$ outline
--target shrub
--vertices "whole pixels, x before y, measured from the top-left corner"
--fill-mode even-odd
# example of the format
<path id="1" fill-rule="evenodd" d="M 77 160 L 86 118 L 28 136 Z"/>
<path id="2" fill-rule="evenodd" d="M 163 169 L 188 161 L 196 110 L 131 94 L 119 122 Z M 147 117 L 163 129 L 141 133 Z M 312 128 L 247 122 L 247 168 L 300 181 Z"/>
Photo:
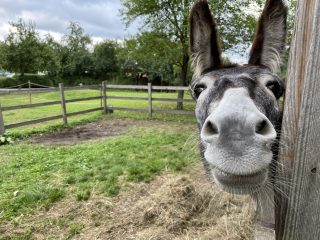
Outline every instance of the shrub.
<path id="1" fill-rule="evenodd" d="M 0 145 L 5 145 L 14 143 L 13 139 L 9 136 L 8 132 L 7 132 L 2 135 L 0 135 Z"/>

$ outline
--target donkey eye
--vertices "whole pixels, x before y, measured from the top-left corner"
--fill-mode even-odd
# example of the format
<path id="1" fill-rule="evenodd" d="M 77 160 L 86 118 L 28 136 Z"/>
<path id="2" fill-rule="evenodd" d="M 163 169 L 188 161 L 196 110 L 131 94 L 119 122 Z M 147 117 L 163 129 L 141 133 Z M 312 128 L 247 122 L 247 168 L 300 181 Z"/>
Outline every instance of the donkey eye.
<path id="1" fill-rule="evenodd" d="M 275 82 L 268 82 L 266 85 L 267 88 L 271 91 L 272 91 L 272 92 L 276 98 L 276 99 L 280 98 L 283 94 L 284 91 L 282 87 L 278 82 L 274 81 Z"/>
<path id="2" fill-rule="evenodd" d="M 200 95 L 206 88 L 207 87 L 203 84 L 197 84 L 194 89 L 194 95 L 196 99 L 200 96 Z"/>

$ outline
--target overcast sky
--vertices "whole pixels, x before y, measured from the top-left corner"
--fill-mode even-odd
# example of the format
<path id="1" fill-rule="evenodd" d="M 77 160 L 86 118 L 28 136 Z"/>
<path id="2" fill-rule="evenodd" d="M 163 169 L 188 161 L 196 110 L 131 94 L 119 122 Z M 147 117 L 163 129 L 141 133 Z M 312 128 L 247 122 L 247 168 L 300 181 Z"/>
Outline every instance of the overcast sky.
<path id="1" fill-rule="evenodd" d="M 103 40 L 104 39 L 122 39 L 127 36 L 134 35 L 137 31 L 136 23 L 127 30 L 121 20 L 119 12 L 121 5 L 120 0 L 0 0 L 0 40 L 3 40 L 9 32 L 9 21 L 16 21 L 20 18 L 27 22 L 32 21 L 36 24 L 37 28 L 41 35 L 43 35 L 49 32 L 58 40 L 66 31 L 66 29 L 71 21 L 79 22 L 86 32 L 93 38 L 94 42 Z"/>

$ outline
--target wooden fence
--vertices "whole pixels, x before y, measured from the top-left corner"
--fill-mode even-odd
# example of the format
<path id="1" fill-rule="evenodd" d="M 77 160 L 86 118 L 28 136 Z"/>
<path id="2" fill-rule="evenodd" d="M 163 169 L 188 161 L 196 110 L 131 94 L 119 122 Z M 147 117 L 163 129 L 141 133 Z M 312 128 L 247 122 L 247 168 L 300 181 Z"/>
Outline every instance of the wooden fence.
<path id="1" fill-rule="evenodd" d="M 299 240 L 303 239 L 314 240 L 320 239 L 320 144 L 320 40 L 320 0 L 297 0 L 297 6 L 294 37 L 291 47 L 290 59 L 288 66 L 288 73 L 286 97 L 279 160 L 284 167 L 283 171 L 278 172 L 278 178 L 289 183 L 291 188 L 284 186 L 280 183 L 278 187 L 282 189 L 284 195 L 276 191 L 276 207 L 275 211 L 276 215 L 276 240 Z"/>
<path id="2" fill-rule="evenodd" d="M 4 133 L 6 129 L 10 129 L 39 123 L 53 120 L 62 119 L 65 125 L 68 123 L 68 117 L 92 112 L 99 111 L 103 111 L 104 114 L 117 110 L 118 111 L 125 111 L 146 112 L 151 119 L 153 113 L 166 113 L 171 114 L 194 115 L 193 112 L 179 110 L 175 110 L 153 109 L 153 101 L 168 102 L 193 102 L 193 99 L 171 98 L 155 98 L 151 96 L 154 91 L 188 91 L 189 87 L 161 86 L 153 86 L 149 83 L 147 86 L 133 85 L 107 85 L 103 81 L 101 85 L 82 86 L 72 87 L 64 87 L 64 84 L 59 84 L 59 88 L 52 87 L 50 88 L 41 88 L 35 89 L 31 88 L 11 89 L 0 89 L 0 95 L 23 94 L 30 94 L 30 104 L 1 107 L 0 105 L 0 135 Z M 27 121 L 5 125 L 2 112 L 22 109 L 49 106 L 51 105 L 61 105 L 61 115 L 50 116 L 43 118 Z M 87 101 L 92 100 L 96 100 L 101 99 L 101 106 L 99 107 L 76 112 L 68 113 L 66 107 L 68 103 Z M 148 102 L 147 108 L 136 108 L 114 107 L 107 106 L 108 99 L 144 101 Z M 90 89 L 95 89 L 101 91 L 99 96 L 66 100 L 65 95 L 65 90 L 87 90 Z M 60 91 L 60 100 L 40 103 L 31 103 L 31 93 L 37 93 L 52 92 L 55 91 Z M 147 91 L 147 97 L 107 96 L 108 90 L 112 90 L 143 90 Z"/>

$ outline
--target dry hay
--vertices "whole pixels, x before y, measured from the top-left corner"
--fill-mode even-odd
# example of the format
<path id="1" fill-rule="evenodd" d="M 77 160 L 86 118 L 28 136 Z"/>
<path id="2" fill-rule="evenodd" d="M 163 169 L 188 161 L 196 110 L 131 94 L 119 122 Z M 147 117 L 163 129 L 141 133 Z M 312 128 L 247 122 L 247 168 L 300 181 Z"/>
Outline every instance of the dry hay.
<path id="1" fill-rule="evenodd" d="M 177 239 L 222 239 L 226 240 L 245 239 L 253 239 L 252 218 L 252 209 L 249 198 L 222 193 L 206 179 L 201 170 L 197 167 L 197 171 L 193 170 L 192 173 L 176 176 L 168 174 L 160 177 L 153 183 L 142 188 L 139 192 L 138 196 L 132 196 L 131 202 L 119 202 L 118 207 L 112 220 L 113 224 L 104 232 L 98 236 L 103 239 Z"/>
<path id="2" fill-rule="evenodd" d="M 131 239 L 140 240 L 185 240 L 190 239 L 213 240 L 230 240 L 253 239 L 252 218 L 252 209 L 249 199 L 220 192 L 204 175 L 202 167 L 197 166 L 188 173 L 177 174 L 166 173 L 158 177 L 152 183 L 129 183 L 117 197 L 106 197 L 93 192 L 91 198 L 85 202 L 79 202 L 75 200 L 74 196 L 70 196 L 53 205 L 49 211 L 42 210 L 32 215 L 21 219 L 19 224 L 2 226 L 6 237 L 17 233 L 31 230 L 36 239 L 45 239 L 49 238 L 58 239 L 84 239 L 127 240 Z M 79 233 L 74 236 L 70 236 L 70 226 L 75 223 L 81 227 Z"/>

